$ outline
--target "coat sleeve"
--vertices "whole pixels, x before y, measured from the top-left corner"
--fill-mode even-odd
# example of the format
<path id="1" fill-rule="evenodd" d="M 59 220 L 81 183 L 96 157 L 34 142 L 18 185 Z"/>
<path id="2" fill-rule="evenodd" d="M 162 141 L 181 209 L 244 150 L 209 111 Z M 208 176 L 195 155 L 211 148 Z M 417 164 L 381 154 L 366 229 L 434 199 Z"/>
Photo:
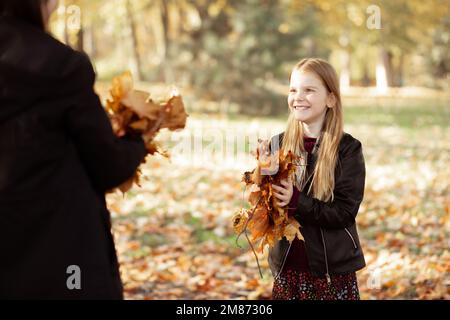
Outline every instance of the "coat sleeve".
<path id="1" fill-rule="evenodd" d="M 116 187 L 133 176 L 137 168 L 146 156 L 146 150 L 144 142 L 140 137 L 135 139 L 125 138 L 118 138 L 114 135 L 111 124 L 99 98 L 94 91 L 95 74 L 89 59 L 84 55 L 80 55 L 77 71 L 72 84 L 77 87 L 78 93 L 66 114 L 66 125 L 71 139 L 74 143 L 83 164 L 94 186 L 102 191 Z"/>
<path id="2" fill-rule="evenodd" d="M 365 166 L 361 143 L 355 139 L 350 144 L 343 153 L 343 157 L 340 160 L 341 167 L 335 183 L 334 194 L 334 201 L 324 202 L 307 195 L 305 192 L 300 192 L 295 216 L 301 225 L 307 224 L 328 229 L 340 229 L 353 225 L 364 195 L 365 177 Z"/>

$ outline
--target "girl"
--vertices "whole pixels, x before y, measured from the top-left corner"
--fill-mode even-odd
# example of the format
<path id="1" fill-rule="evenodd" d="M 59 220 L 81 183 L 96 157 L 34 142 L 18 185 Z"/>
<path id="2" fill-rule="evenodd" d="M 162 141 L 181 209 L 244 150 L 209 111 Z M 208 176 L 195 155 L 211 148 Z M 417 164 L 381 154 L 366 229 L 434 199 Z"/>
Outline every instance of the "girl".
<path id="1" fill-rule="evenodd" d="M 272 138 L 271 145 L 273 150 L 280 146 L 284 150 L 292 150 L 300 159 L 294 179 L 282 181 L 280 186 L 274 185 L 276 199 L 280 206 L 288 206 L 288 214 L 293 216 L 299 221 L 304 241 L 294 240 L 291 244 L 285 239 L 281 240 L 269 251 L 269 262 L 274 278 L 273 299 L 360 299 L 355 272 L 366 265 L 358 237 L 355 220 L 361 202 L 363 198 L 365 179 L 365 167 L 361 143 L 350 135 L 343 132 L 343 115 L 337 74 L 330 64 L 320 59 L 304 59 L 295 66 L 291 74 L 288 104 L 290 112 L 286 132 Z"/>
<path id="2" fill-rule="evenodd" d="M 110 215 L 105 204 L 105 191 L 120 185 L 132 177 L 146 154 L 145 142 L 140 137 L 134 138 L 128 137 L 116 138 L 106 113 L 93 89 L 95 74 L 87 56 L 75 51 L 59 42 L 45 32 L 50 14 L 57 6 L 57 0 L 0 0 L 0 227 L 0 250 L 2 257 L 0 268 L 0 299 L 119 299 L 123 297 L 118 263 L 112 235 L 110 229 Z"/>

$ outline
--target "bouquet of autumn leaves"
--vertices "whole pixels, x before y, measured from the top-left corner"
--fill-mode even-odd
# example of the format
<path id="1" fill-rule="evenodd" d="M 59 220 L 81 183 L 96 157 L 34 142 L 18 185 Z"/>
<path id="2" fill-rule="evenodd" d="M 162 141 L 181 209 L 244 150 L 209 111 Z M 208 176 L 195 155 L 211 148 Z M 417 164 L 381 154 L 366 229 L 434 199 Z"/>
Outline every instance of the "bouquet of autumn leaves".
<path id="1" fill-rule="evenodd" d="M 171 95 L 166 101 L 160 102 L 156 102 L 151 99 L 149 93 L 133 89 L 133 80 L 130 72 L 126 72 L 121 75 L 113 78 L 110 93 L 112 99 L 107 100 L 106 109 L 111 121 L 114 133 L 119 137 L 124 135 L 135 136 L 142 136 L 146 145 L 147 152 L 152 155 L 158 153 L 168 157 L 167 152 L 161 151 L 154 139 L 160 130 L 165 128 L 174 131 L 185 127 L 187 116 L 182 99 L 177 91 L 173 91 Z M 122 192 L 126 192 L 135 183 L 139 185 L 140 169 L 138 169 L 134 177 L 119 187 Z"/>
<path id="2" fill-rule="evenodd" d="M 299 229 L 300 225 L 295 218 L 288 216 L 288 208 L 278 206 L 274 193 L 273 185 L 280 185 L 281 180 L 293 179 L 296 168 L 295 162 L 297 158 L 291 151 L 284 152 L 281 148 L 272 153 L 267 152 L 268 148 L 266 140 L 258 146 L 256 154 L 257 166 L 253 171 L 244 173 L 242 181 L 249 187 L 250 192 L 248 200 L 252 207 L 251 209 L 241 209 L 233 218 L 233 226 L 234 230 L 239 236 L 244 233 L 252 249 L 256 248 L 257 252 L 262 252 L 266 245 L 273 247 L 276 241 L 281 240 L 284 236 L 291 243 L 296 237 L 303 239 Z M 247 234 L 247 229 L 251 233 L 249 238 Z"/>

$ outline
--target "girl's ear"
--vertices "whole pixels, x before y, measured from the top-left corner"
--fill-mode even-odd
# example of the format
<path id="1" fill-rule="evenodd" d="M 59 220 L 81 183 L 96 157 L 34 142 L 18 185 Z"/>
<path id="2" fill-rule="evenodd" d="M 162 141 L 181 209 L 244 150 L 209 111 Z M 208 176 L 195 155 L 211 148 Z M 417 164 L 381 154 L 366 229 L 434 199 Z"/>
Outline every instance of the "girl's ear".
<path id="1" fill-rule="evenodd" d="M 336 102 L 336 96 L 332 92 L 328 94 L 327 99 L 327 104 L 326 104 L 328 108 L 333 108 L 335 106 Z"/>

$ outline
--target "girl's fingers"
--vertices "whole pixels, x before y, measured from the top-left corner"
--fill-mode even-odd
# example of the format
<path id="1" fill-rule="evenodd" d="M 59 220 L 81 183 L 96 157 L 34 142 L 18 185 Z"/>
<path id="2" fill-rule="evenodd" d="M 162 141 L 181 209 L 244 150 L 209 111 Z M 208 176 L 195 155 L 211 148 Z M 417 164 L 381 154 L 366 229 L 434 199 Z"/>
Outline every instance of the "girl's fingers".
<path id="1" fill-rule="evenodd" d="M 282 195 L 275 192 L 273 192 L 273 195 L 278 199 L 279 199 L 283 196 Z"/>
<path id="2" fill-rule="evenodd" d="M 273 189 L 277 191 L 278 192 L 273 192 L 273 193 L 277 199 L 277 203 L 279 207 L 283 207 L 287 205 L 288 204 L 290 200 L 290 196 L 289 195 L 290 193 L 291 183 L 289 179 L 285 180 L 282 180 L 281 183 L 284 186 L 272 185 Z"/>
<path id="3" fill-rule="evenodd" d="M 280 191 L 281 188 L 282 190 L 282 188 L 276 185 L 272 184 L 272 188 L 273 188 L 278 191 Z"/>
<path id="4" fill-rule="evenodd" d="M 284 189 L 280 190 L 279 192 L 272 192 L 275 194 L 279 196 L 286 197 L 287 195 L 287 194 L 286 190 L 282 190 Z"/>
<path id="5" fill-rule="evenodd" d="M 288 190 L 287 189 L 276 185 L 272 185 L 273 188 L 277 191 L 281 193 L 286 193 Z"/>
<path id="6" fill-rule="evenodd" d="M 278 200 L 285 201 L 287 200 L 287 197 L 284 195 L 276 193 L 273 193 Z"/>

